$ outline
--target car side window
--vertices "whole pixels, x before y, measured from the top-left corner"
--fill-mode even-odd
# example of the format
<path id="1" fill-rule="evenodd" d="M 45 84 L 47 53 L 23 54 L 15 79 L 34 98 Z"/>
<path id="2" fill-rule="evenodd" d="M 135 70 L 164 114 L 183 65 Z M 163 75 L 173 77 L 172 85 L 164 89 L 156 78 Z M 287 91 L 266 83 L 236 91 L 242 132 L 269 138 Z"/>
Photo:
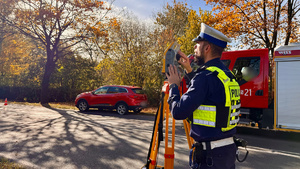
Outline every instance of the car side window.
<path id="1" fill-rule="evenodd" d="M 119 93 L 127 93 L 127 90 L 124 88 L 119 88 Z"/>
<path id="2" fill-rule="evenodd" d="M 97 95 L 102 94 L 106 94 L 109 88 L 110 87 L 102 87 L 98 89 L 93 93 Z"/>
<path id="3" fill-rule="evenodd" d="M 250 81 L 259 75 L 260 71 L 260 57 L 240 57 L 242 58 L 238 58 L 235 63 L 232 71 L 236 77 L 238 83 L 241 85 L 249 81 Z"/>
<path id="4" fill-rule="evenodd" d="M 133 88 L 132 91 L 137 94 L 145 94 L 145 92 L 140 88 Z"/>
<path id="5" fill-rule="evenodd" d="M 117 87 L 110 87 L 108 91 L 109 94 L 112 94 L 119 93 L 119 88 Z"/>

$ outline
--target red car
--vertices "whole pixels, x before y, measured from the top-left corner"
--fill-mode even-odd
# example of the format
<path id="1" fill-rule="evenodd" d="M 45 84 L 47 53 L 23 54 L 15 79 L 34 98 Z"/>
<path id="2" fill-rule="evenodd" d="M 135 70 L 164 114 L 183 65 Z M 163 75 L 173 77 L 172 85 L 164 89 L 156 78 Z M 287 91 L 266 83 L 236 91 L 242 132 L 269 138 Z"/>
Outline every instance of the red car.
<path id="1" fill-rule="evenodd" d="M 128 110 L 132 110 L 135 112 L 140 112 L 147 104 L 147 97 L 142 88 L 134 86 L 125 86 L 111 85 L 109 86 L 103 86 L 97 89 L 90 92 L 88 92 L 82 93 L 77 96 L 75 100 L 75 104 L 76 106 L 81 112 L 86 111 L 90 108 L 107 109 L 116 109 L 118 113 L 122 115 L 127 114 Z"/>

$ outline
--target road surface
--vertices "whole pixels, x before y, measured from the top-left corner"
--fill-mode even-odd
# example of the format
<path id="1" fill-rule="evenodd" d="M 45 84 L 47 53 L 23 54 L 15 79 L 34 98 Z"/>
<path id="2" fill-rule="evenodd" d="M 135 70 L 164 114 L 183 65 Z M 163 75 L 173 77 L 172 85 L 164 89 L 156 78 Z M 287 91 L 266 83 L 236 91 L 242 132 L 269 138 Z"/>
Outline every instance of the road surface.
<path id="1" fill-rule="evenodd" d="M 106 112 L 90 111 L 86 113 L 82 113 L 75 111 L 16 104 L 10 104 L 4 107 L 1 103 L 0 108 L 0 156 L 11 159 L 29 168 L 62 169 L 139 169 L 145 164 L 152 133 L 154 115 L 136 114 L 131 113 L 123 116 L 119 115 L 115 112 Z M 237 169 L 295 169 L 300 168 L 300 143 L 298 142 L 272 139 L 247 135 L 239 135 L 247 140 L 249 143 L 248 149 L 250 153 L 248 159 L 243 163 L 236 163 Z M 176 122 L 175 165 L 174 169 L 187 169 L 188 161 L 188 147 L 181 121 Z M 164 142 L 162 142 L 161 151 L 159 158 L 159 164 L 163 164 L 163 148 Z"/>

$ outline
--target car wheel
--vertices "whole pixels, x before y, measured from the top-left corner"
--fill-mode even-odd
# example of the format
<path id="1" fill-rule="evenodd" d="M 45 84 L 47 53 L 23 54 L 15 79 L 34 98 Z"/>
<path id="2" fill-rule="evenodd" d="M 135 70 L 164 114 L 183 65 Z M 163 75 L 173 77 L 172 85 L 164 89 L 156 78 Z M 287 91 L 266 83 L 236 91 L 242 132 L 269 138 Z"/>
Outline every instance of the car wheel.
<path id="1" fill-rule="evenodd" d="M 124 103 L 119 103 L 116 108 L 116 109 L 118 113 L 118 114 L 123 115 L 127 113 L 128 112 L 128 108 L 126 104 Z"/>
<path id="2" fill-rule="evenodd" d="M 81 100 L 80 102 L 79 100 L 78 107 L 78 108 L 81 112 L 88 111 L 89 107 L 87 102 L 85 100 Z"/>

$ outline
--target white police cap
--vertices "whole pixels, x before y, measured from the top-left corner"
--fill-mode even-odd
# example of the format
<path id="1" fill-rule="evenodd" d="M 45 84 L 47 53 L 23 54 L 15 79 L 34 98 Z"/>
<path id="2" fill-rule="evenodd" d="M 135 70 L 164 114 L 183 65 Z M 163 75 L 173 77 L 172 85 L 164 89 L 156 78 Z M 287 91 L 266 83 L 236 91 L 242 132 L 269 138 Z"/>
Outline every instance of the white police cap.
<path id="1" fill-rule="evenodd" d="M 224 48 L 227 46 L 227 42 L 231 42 L 231 39 L 227 38 L 224 34 L 219 31 L 215 29 L 210 27 L 207 25 L 203 23 L 201 23 L 201 29 L 200 33 L 197 38 L 193 39 L 194 42 L 203 41 L 209 41 L 209 42 L 221 47 Z"/>

